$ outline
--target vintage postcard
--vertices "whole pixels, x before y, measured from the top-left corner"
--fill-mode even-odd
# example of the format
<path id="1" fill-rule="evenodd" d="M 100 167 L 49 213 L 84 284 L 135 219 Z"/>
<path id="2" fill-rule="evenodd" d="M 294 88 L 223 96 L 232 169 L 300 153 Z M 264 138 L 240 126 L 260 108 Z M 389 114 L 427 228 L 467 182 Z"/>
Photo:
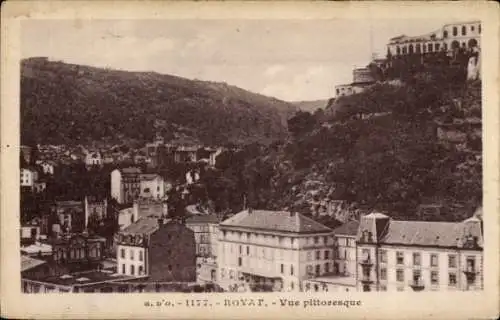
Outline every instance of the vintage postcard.
<path id="1" fill-rule="evenodd" d="M 224 319 L 391 318 L 486 319 L 498 317 L 499 206 L 498 127 L 499 13 L 497 4 L 484 2 L 149 2 L 117 1 L 87 2 L 18 1 L 5 3 L 2 9 L 1 208 L 1 285 L 3 318 L 35 318 L 114 319 L 121 318 Z"/>

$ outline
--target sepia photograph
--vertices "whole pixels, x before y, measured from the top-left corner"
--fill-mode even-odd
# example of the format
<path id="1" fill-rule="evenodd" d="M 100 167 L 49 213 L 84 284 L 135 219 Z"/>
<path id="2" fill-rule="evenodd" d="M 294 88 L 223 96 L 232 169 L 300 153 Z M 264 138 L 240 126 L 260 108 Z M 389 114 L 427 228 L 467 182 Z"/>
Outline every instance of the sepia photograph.
<path id="1" fill-rule="evenodd" d="M 361 299 L 345 298 L 353 294 L 407 294 L 484 292 L 485 286 L 486 244 L 484 216 L 499 216 L 484 206 L 484 102 L 483 33 L 489 26 L 480 18 L 425 14 L 415 19 L 338 16 L 323 19 L 210 17 L 170 18 L 97 18 L 23 19 L 19 21 L 19 96 L 19 145 L 15 146 L 19 161 L 19 189 L 17 253 L 20 257 L 18 286 L 23 295 L 78 294 L 164 294 L 189 293 L 191 297 L 225 296 L 213 306 L 237 307 L 268 302 L 232 298 L 244 294 L 298 294 L 301 309 L 340 305 L 361 306 Z M 156 301 L 143 299 L 145 307 L 178 305 L 182 302 Z M 209 300 L 182 300 L 183 307 L 200 307 Z M 268 305 L 294 306 L 295 301 L 277 298 Z"/>

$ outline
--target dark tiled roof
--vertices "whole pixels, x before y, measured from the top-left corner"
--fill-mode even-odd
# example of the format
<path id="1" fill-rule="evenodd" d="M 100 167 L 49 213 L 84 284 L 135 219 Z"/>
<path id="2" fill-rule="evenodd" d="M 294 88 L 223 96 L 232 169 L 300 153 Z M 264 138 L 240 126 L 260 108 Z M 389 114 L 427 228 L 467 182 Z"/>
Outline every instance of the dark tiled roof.
<path id="1" fill-rule="evenodd" d="M 331 232 L 331 229 L 313 220 L 298 213 L 292 213 L 285 211 L 251 210 L 253 211 L 244 210 L 221 223 L 221 226 L 228 226 L 248 228 L 265 230 L 301 233 Z"/>
<path id="2" fill-rule="evenodd" d="M 349 221 L 338 227 L 334 229 L 334 233 L 335 235 L 339 235 L 356 236 L 358 231 L 359 223 L 359 221 L 356 221 L 352 220 L 354 221 Z"/>
<path id="3" fill-rule="evenodd" d="M 461 223 L 443 222 L 415 221 L 396 221 L 392 220 L 389 224 L 387 232 L 380 242 L 391 244 L 418 245 L 444 247 L 452 247 L 457 245 L 457 243 L 461 236 Z"/>
<path id="4" fill-rule="evenodd" d="M 215 215 L 199 214 L 201 215 L 194 215 L 186 219 L 186 222 L 187 224 L 192 223 L 219 223 L 221 219 Z"/>
<path id="5" fill-rule="evenodd" d="M 158 228 L 158 219 L 156 218 L 143 217 L 138 220 L 124 229 L 121 233 L 132 234 L 150 234 L 157 230 Z"/>

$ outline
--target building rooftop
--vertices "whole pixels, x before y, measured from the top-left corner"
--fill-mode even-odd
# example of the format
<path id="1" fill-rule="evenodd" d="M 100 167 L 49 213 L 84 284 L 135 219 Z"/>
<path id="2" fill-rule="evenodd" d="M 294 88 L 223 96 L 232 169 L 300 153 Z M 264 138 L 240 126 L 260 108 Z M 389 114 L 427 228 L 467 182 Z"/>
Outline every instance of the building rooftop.
<path id="1" fill-rule="evenodd" d="M 129 168 L 125 168 L 121 169 L 121 172 L 125 174 L 137 174 L 141 173 L 141 170 L 139 168 L 133 167 L 127 167 Z"/>
<path id="2" fill-rule="evenodd" d="M 21 272 L 23 272 L 31 269 L 38 266 L 46 263 L 46 261 L 35 259 L 31 257 L 23 255 L 21 255 Z"/>
<path id="3" fill-rule="evenodd" d="M 49 253 L 48 254 L 52 253 L 52 246 L 48 244 L 38 242 L 25 247 L 21 247 L 20 251 L 25 253 L 28 254 L 36 254 L 40 253 L 45 254 Z"/>
<path id="4" fill-rule="evenodd" d="M 138 220 L 125 228 L 121 233 L 128 234 L 150 234 L 157 230 L 159 225 L 158 222 L 158 218 L 143 217 Z"/>
<path id="5" fill-rule="evenodd" d="M 300 233 L 316 233 L 331 232 L 331 229 L 299 213 L 293 213 L 285 211 L 252 210 L 244 210 L 222 222 L 219 226 L 239 227 L 264 230 L 277 231 Z"/>
<path id="6" fill-rule="evenodd" d="M 153 173 L 144 173 L 140 175 L 140 179 L 143 180 L 149 181 L 153 180 L 157 178 L 161 178 L 162 177 L 157 174 Z"/>
<path id="7" fill-rule="evenodd" d="M 461 236 L 461 224 L 457 223 L 426 221 L 390 221 L 386 235 L 381 240 L 381 242 L 389 244 L 416 245 L 425 245 L 443 247 L 452 247 L 456 245 Z"/>
<path id="8" fill-rule="evenodd" d="M 351 220 L 353 221 L 349 221 L 338 227 L 333 230 L 335 235 L 353 236 L 354 237 L 356 236 L 358 231 L 359 225 L 359 221 Z"/>
<path id="9" fill-rule="evenodd" d="M 137 277 L 118 274 L 112 272 L 106 271 L 86 271 L 88 272 L 83 272 L 53 276 L 28 276 L 25 278 L 29 279 L 39 281 L 56 285 L 71 286 L 84 286 L 104 282 L 112 282 L 116 281 L 136 279 Z"/>
<path id="10" fill-rule="evenodd" d="M 186 224 L 203 223 L 219 223 L 221 220 L 218 216 L 209 214 L 200 214 L 198 215 L 193 215 L 186 219 Z"/>

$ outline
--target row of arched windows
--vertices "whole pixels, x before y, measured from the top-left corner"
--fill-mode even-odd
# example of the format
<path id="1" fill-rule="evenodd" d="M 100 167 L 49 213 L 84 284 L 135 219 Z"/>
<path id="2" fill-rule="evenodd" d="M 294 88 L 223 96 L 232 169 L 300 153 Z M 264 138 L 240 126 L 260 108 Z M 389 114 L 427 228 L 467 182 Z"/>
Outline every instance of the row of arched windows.
<path id="1" fill-rule="evenodd" d="M 403 55 L 417 53 L 433 52 L 437 52 L 441 50 L 448 51 L 448 44 L 444 42 L 442 43 L 434 43 L 422 44 L 418 43 L 414 44 L 410 44 L 407 46 L 396 46 L 396 55 Z M 464 40 L 460 45 L 460 42 L 456 40 L 451 43 L 451 49 L 457 49 L 461 47 L 465 48 L 469 47 L 470 48 L 477 47 L 478 43 L 476 39 L 470 39 L 467 44 Z"/>

